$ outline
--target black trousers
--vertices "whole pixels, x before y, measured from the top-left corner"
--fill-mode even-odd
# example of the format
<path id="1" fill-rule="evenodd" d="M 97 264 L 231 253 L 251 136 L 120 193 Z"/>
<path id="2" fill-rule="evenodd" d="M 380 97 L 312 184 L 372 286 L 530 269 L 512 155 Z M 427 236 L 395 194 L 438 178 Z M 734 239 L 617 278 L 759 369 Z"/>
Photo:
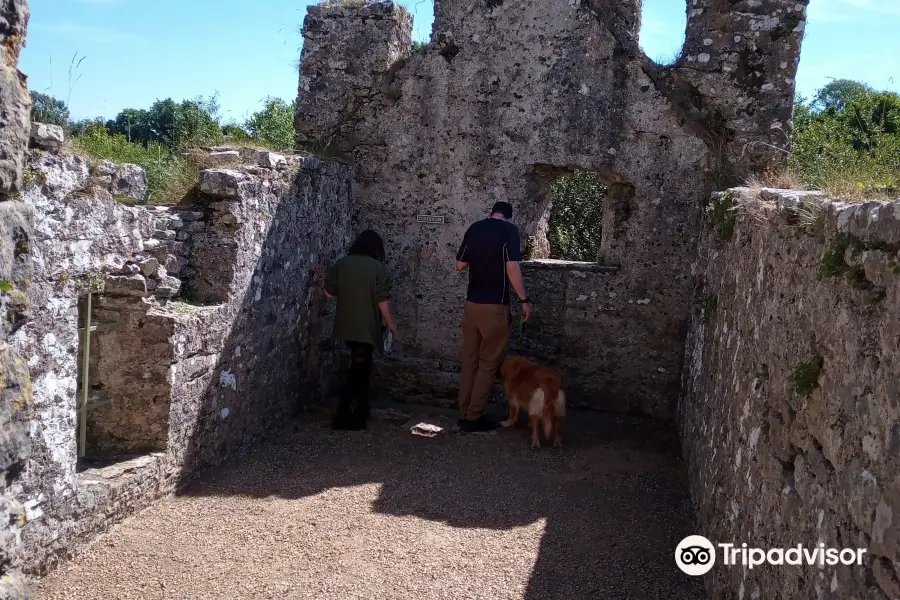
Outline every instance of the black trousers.
<path id="1" fill-rule="evenodd" d="M 337 413 L 337 419 L 343 421 L 352 418 L 356 420 L 364 420 L 368 418 L 369 410 L 369 386 L 373 360 L 374 346 L 370 344 L 359 342 L 347 342 L 351 352 L 350 366 L 343 387 Z"/>

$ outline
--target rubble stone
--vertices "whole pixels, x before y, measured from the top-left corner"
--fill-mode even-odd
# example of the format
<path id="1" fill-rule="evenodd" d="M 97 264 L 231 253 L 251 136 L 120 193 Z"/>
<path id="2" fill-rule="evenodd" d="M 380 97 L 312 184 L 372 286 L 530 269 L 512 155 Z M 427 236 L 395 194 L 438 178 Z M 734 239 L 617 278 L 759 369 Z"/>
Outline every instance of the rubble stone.
<path id="1" fill-rule="evenodd" d="M 242 182 L 247 181 L 248 176 L 241 172 L 228 169 L 211 169 L 200 172 L 200 189 L 202 192 L 218 198 L 239 198 L 239 187 Z"/>
<path id="2" fill-rule="evenodd" d="M 57 125 L 38 123 L 31 123 L 30 142 L 32 146 L 45 150 L 56 151 L 61 147 L 65 140 L 63 128 Z"/>

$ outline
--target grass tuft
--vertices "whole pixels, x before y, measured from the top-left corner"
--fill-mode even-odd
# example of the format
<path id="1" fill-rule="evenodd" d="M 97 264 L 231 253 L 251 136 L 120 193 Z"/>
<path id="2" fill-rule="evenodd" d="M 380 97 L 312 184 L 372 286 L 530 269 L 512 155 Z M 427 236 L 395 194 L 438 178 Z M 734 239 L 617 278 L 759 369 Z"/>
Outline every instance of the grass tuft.
<path id="1" fill-rule="evenodd" d="M 730 190 L 714 197 L 711 202 L 707 210 L 709 218 L 714 227 L 723 240 L 730 241 L 733 237 L 736 224 L 736 209 L 737 207 L 733 193 Z"/>

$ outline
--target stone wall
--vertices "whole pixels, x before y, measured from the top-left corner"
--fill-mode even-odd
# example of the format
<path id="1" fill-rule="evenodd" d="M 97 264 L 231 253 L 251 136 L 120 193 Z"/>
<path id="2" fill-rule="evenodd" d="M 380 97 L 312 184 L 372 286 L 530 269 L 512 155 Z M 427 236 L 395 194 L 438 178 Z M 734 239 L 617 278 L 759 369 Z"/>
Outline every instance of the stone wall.
<path id="1" fill-rule="evenodd" d="M 701 281 L 689 335 L 683 394 L 678 410 L 684 453 L 689 463 L 692 495 L 699 514 L 699 532 L 714 542 L 746 542 L 762 548 L 812 547 L 823 541 L 827 547 L 868 549 L 865 568 L 839 566 L 742 569 L 715 566 L 708 579 L 711 598 L 768 598 L 775 589 L 781 598 L 891 599 L 900 597 L 900 433 L 900 203 L 848 205 L 823 199 L 820 194 L 738 189 L 716 197 L 710 207 L 710 222 L 703 235 L 696 269 Z"/>
<path id="2" fill-rule="evenodd" d="M 18 201 L 23 180 L 24 157 L 30 132 L 30 105 L 25 76 L 17 68 L 19 53 L 24 44 L 30 13 L 26 0 L 12 0 L 0 4 L 0 45 L 3 49 L 0 65 L 0 207 L 0 524 L 0 598 L 18 599 L 28 597 L 27 587 L 16 567 L 22 555 L 21 531 L 24 520 L 24 509 L 20 499 L 23 469 L 30 453 L 29 424 L 29 407 L 31 392 L 28 365 L 8 342 L 8 337 L 16 332 L 28 315 L 28 289 L 31 277 L 31 251 L 32 217 L 29 207 Z"/>
<path id="3" fill-rule="evenodd" d="M 639 2 L 532 0 L 517 2 L 436 2 L 434 32 L 426 51 L 412 55 L 409 44 L 410 15 L 392 2 L 368 2 L 359 7 L 338 3 L 310 7 L 306 18 L 296 123 L 298 145 L 342 154 L 359 166 L 358 193 L 353 215 L 354 231 L 372 228 L 384 235 L 396 284 L 395 311 L 403 335 L 397 340 L 391 366 L 435 382 L 451 380 L 458 367 L 459 325 L 466 282 L 453 271 L 454 257 L 465 229 L 497 200 L 510 201 L 533 258 L 545 257 L 550 183 L 564 173 L 581 168 L 599 173 L 610 186 L 601 245 L 601 263 L 619 267 L 617 274 L 574 278 L 566 316 L 594 331 L 615 331 L 599 338 L 574 338 L 584 358 L 573 368 L 580 373 L 603 372 L 605 393 L 584 396 L 593 407 L 637 409 L 660 417 L 673 413 L 692 288 L 690 266 L 695 255 L 702 201 L 721 180 L 737 178 L 778 160 L 789 120 L 806 3 L 785 0 L 693 3 L 684 55 L 673 68 L 658 67 L 641 54 L 637 44 Z M 554 311 L 556 334 L 547 328 L 544 361 L 566 363 L 568 342 L 563 327 L 559 294 L 551 290 L 533 295 L 536 311 Z M 442 225 L 417 222 L 419 214 L 443 216 Z M 626 346 L 615 350 L 621 361 L 610 356 L 608 342 Z"/>
<path id="4" fill-rule="evenodd" d="M 34 451 L 24 470 L 22 497 L 26 510 L 25 551 L 17 563 L 30 574 L 42 574 L 127 515 L 265 435 L 286 416 L 319 397 L 322 372 L 330 369 L 332 357 L 321 296 L 311 279 L 314 264 L 334 261 L 347 250 L 354 169 L 312 158 L 243 150 L 239 167 L 201 171 L 198 195 L 190 208 L 125 206 L 114 199 L 141 197 L 147 185 L 136 166 L 96 163 L 78 156 L 34 150 L 28 159 L 24 204 L 35 212 L 34 266 L 30 317 L 13 337 L 14 345 L 31 367 L 34 396 L 31 412 Z M 77 457 L 83 349 L 78 330 L 84 327 L 89 292 L 92 324 L 85 457 Z"/>

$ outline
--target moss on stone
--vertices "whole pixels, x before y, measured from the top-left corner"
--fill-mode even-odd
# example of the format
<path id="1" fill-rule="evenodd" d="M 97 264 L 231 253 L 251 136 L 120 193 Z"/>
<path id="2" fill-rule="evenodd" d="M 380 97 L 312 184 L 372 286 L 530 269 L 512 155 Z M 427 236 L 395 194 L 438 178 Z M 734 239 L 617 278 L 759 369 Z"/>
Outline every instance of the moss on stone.
<path id="1" fill-rule="evenodd" d="M 91 271 L 84 274 L 76 283 L 76 289 L 85 293 L 102 293 L 105 288 L 105 274 L 100 271 Z"/>
<path id="2" fill-rule="evenodd" d="M 30 186 L 36 179 L 34 171 L 31 167 L 26 167 L 23 171 L 23 180 L 25 187 Z"/>
<path id="3" fill-rule="evenodd" d="M 871 282 L 868 281 L 865 275 L 865 270 L 862 265 L 852 265 L 847 268 L 845 274 L 845 278 L 852 287 L 856 289 L 867 289 L 871 286 Z"/>
<path id="4" fill-rule="evenodd" d="M 818 379 L 821 373 L 824 363 L 823 357 L 817 356 L 810 361 L 799 364 L 788 377 L 788 382 L 793 393 L 803 396 L 808 396 L 812 391 L 818 387 Z"/>
<path id="5" fill-rule="evenodd" d="M 820 262 L 820 273 L 825 277 L 836 277 L 844 273 L 847 269 L 847 265 L 844 258 L 849 245 L 849 237 L 839 232 L 832 241 L 831 247 L 824 253 Z"/>
<path id="6" fill-rule="evenodd" d="M 736 224 L 736 203 L 732 191 L 727 191 L 713 198 L 708 209 L 708 216 L 713 226 L 721 238 L 726 241 L 730 241 L 733 237 Z"/>
<path id="7" fill-rule="evenodd" d="M 707 295 L 702 298 L 699 303 L 702 315 L 703 321 L 709 321 L 716 315 L 718 298 L 716 295 Z"/>
<path id="8" fill-rule="evenodd" d="M 6 280 L 0 280 L 0 292 L 5 293 L 9 293 L 14 289 L 14 285 L 10 282 Z"/>

